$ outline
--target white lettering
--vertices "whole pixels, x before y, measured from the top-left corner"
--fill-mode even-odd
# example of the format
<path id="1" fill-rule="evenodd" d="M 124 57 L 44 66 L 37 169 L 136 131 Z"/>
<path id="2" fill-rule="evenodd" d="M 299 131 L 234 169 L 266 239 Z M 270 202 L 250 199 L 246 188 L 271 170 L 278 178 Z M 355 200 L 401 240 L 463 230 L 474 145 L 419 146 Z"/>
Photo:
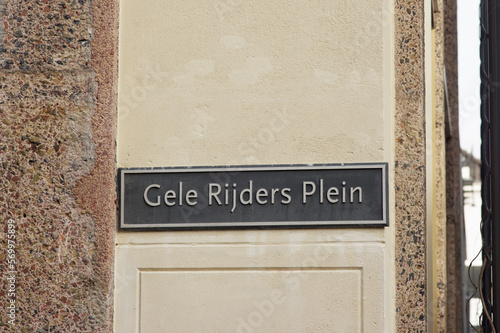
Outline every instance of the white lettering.
<path id="1" fill-rule="evenodd" d="M 175 205 L 175 201 L 173 202 L 167 201 L 170 199 L 176 199 L 176 195 L 175 191 L 171 190 L 169 190 L 165 193 L 164 200 L 165 204 L 168 206 L 173 206 Z"/>
<path id="2" fill-rule="evenodd" d="M 160 185 L 156 184 L 150 184 L 145 190 L 143 196 L 145 201 L 149 206 L 154 207 L 159 206 L 160 204 L 160 196 L 157 196 L 157 201 L 155 202 L 151 202 L 148 197 L 148 191 L 152 188 L 160 188 Z"/>
<path id="3" fill-rule="evenodd" d="M 288 205 L 291 201 L 291 196 L 289 194 L 291 190 L 290 188 L 285 188 L 281 190 L 281 195 L 287 199 L 285 200 L 281 200 L 281 203 L 286 205 L 287 203 Z"/>
<path id="4" fill-rule="evenodd" d="M 236 189 L 237 185 L 235 182 L 233 185 L 234 189 L 233 187 L 233 193 L 232 198 L 233 206 L 231 210 L 231 213 L 233 213 L 236 207 L 237 200 Z"/>
<path id="5" fill-rule="evenodd" d="M 353 189 L 351 186 L 350 195 L 350 202 L 353 203 L 354 201 L 354 194 L 357 190 L 358 194 L 358 202 L 361 203 L 362 203 L 362 189 L 361 187 L 357 187 Z"/>
<path id="6" fill-rule="evenodd" d="M 262 199 L 262 197 L 267 198 L 268 194 L 268 191 L 264 188 L 260 188 L 256 193 L 256 201 L 260 204 L 262 205 L 267 203 L 269 201 Z"/>
<path id="7" fill-rule="evenodd" d="M 210 183 L 209 186 L 209 206 L 212 206 L 212 200 L 214 197 L 220 207 L 222 204 L 222 203 L 218 197 L 221 191 L 221 187 L 219 184 L 215 183 Z M 214 188 L 217 188 L 217 192 L 215 194 L 213 191 Z"/>
<path id="8" fill-rule="evenodd" d="M 195 190 L 189 190 L 186 194 L 186 203 L 191 206 L 193 206 L 197 204 L 197 191 Z M 193 200 L 195 201 L 192 201 Z"/>
<path id="9" fill-rule="evenodd" d="M 240 202 L 244 205 L 252 204 L 253 203 L 252 196 L 253 186 L 253 182 L 251 179 L 249 182 L 249 187 L 241 191 L 240 196 Z M 244 194 L 248 194 L 248 200 L 245 200 L 244 198 Z"/>
<path id="10" fill-rule="evenodd" d="M 315 193 L 316 188 L 316 184 L 314 182 L 308 181 L 304 181 L 303 184 L 303 204 L 305 204 L 307 200 L 306 197 L 311 195 Z M 309 186 L 313 189 L 311 191 L 307 191 L 307 186 Z"/>
<path id="11" fill-rule="evenodd" d="M 274 206 L 275 202 L 275 195 L 278 191 L 279 193 L 279 188 L 273 188 L 271 191 L 271 204 L 273 204 Z"/>
<path id="12" fill-rule="evenodd" d="M 323 204 L 324 188 L 324 183 L 323 179 L 320 179 L 320 195 L 319 200 L 320 204 Z"/>
<path id="13" fill-rule="evenodd" d="M 183 183 L 181 182 L 179 182 L 179 206 L 182 206 L 183 190 Z"/>
<path id="14" fill-rule="evenodd" d="M 328 189 L 327 194 L 327 200 L 331 203 L 333 204 L 338 202 L 340 200 L 338 199 L 331 198 L 334 196 L 338 196 L 339 194 L 338 188 L 334 187 L 332 187 Z"/>

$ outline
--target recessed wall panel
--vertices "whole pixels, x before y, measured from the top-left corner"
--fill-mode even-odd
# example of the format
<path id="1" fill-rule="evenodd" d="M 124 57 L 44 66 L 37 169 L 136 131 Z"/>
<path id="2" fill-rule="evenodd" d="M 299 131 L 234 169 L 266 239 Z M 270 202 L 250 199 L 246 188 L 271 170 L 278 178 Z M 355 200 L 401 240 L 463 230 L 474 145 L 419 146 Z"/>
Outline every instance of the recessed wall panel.
<path id="1" fill-rule="evenodd" d="M 384 309 L 385 305 L 384 286 L 385 279 L 384 245 L 375 243 L 357 244 L 333 241 L 313 243 L 284 242 L 276 239 L 272 245 L 232 244 L 119 244 L 117 248 L 115 331 L 120 333 L 137 332 L 268 332 L 385 332 Z"/>
<path id="2" fill-rule="evenodd" d="M 266 270 L 243 269 L 239 270 L 197 270 L 141 271 L 140 276 L 141 295 L 139 300 L 141 333 L 172 332 L 260 332 L 264 333 L 295 332 L 361 332 L 362 284 L 362 269 L 321 269 L 307 268 L 295 270 L 287 269 L 270 268 Z"/>

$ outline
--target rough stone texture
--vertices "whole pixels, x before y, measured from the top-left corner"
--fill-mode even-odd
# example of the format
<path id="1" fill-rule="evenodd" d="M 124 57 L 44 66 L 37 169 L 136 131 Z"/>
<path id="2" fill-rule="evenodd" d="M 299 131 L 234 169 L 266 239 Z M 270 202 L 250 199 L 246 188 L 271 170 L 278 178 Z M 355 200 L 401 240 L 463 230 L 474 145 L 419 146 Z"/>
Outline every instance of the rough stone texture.
<path id="1" fill-rule="evenodd" d="M 444 63 L 446 68 L 449 108 L 451 119 L 450 135 L 446 142 L 446 152 L 447 220 L 447 324 L 448 332 L 461 332 L 464 328 L 463 279 L 463 265 L 464 255 L 462 245 L 464 241 L 463 209 L 461 193 L 460 148 L 458 123 L 459 119 L 458 110 L 458 84 L 457 53 L 457 5 L 456 0 L 444 0 L 444 44 L 445 54 Z"/>
<path id="2" fill-rule="evenodd" d="M 94 147 L 91 136 L 91 120 L 93 105 L 93 73 L 68 74 L 47 72 L 43 74 L 10 73 L 1 77 L 0 98 L 3 102 L 0 111 L 2 138 L 1 146 L 2 164 L 0 181 L 2 206 L 2 249 L 7 249 L 6 224 L 8 218 L 14 219 L 17 224 L 16 240 L 17 278 L 16 292 L 17 319 L 15 332 L 31 332 L 41 329 L 48 331 L 73 332 L 97 328 L 96 323 L 103 320 L 101 310 L 94 305 L 101 303 L 102 297 L 94 288 L 96 280 L 95 267 L 96 254 L 94 221 L 89 215 L 81 213 L 72 193 L 77 181 L 92 169 L 94 162 Z M 2 319 L 6 317 L 6 297 L 2 297 Z M 0 266 L 6 272 L 4 251 Z M 2 278 L 2 290 L 6 289 L 6 280 Z"/>
<path id="3" fill-rule="evenodd" d="M 114 167 L 116 50 L 117 6 L 115 1 L 13 1 L 0 2 L 1 31 L 0 50 L 0 178 L 1 223 L 0 236 L 0 271 L 6 271 L 7 219 L 15 219 L 17 227 L 16 268 L 16 313 L 15 328 L 7 324 L 6 280 L 2 278 L 0 304 L 1 330 L 7 332 L 108 332 L 112 330 L 112 297 L 113 237 L 116 216 Z"/>
<path id="4" fill-rule="evenodd" d="M 395 2 L 395 90 L 396 102 L 395 125 L 395 218 L 396 240 L 395 258 L 396 282 L 396 328 L 398 332 L 425 332 L 427 328 L 427 304 L 428 300 L 426 278 L 427 271 L 426 256 L 426 191 L 425 182 L 426 178 L 425 121 L 424 53 L 424 1 L 401 0 Z"/>
<path id="5" fill-rule="evenodd" d="M 443 57 L 444 57 L 443 4 L 440 0 L 438 10 L 433 13 L 434 25 L 434 58 L 433 63 L 434 85 L 434 93 L 433 145 L 433 164 L 434 208 L 433 224 L 434 228 L 433 237 L 433 247 L 435 280 L 433 282 L 433 287 L 436 291 L 434 303 L 435 305 L 435 315 L 434 332 L 446 332 L 446 286 L 447 282 L 446 277 L 446 201 L 445 134 L 445 103 Z"/>
<path id="6" fill-rule="evenodd" d="M 102 323 L 103 331 L 111 330 L 113 317 L 113 278 L 114 256 L 114 236 L 116 225 L 116 182 L 115 159 L 116 119 L 116 105 L 118 50 L 118 2 L 114 0 L 94 0 L 92 9 L 95 34 L 92 43 L 92 55 L 91 66 L 95 73 L 95 80 L 97 84 L 96 103 L 92 123 L 93 140 L 95 147 L 96 165 L 87 177 L 82 178 L 75 190 L 76 195 L 84 210 L 88 212 L 96 221 L 96 245 L 99 250 L 99 254 L 96 258 L 96 271 L 99 288 L 107 297 L 106 312 L 106 321 Z"/>
<path id="7" fill-rule="evenodd" d="M 0 0 L 0 11 L 2 18 L 3 44 L 0 48 L 0 65 L 5 69 L 36 70 L 45 69 L 62 70 L 88 68 L 90 59 L 90 44 L 92 28 L 91 7 L 91 1 L 87 0 L 40 1 Z"/>

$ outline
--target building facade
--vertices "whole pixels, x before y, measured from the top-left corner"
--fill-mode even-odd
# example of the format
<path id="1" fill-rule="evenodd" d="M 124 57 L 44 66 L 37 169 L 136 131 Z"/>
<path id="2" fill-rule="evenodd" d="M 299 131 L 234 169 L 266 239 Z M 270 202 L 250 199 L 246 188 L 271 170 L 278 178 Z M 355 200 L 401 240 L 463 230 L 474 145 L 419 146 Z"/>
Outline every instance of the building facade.
<path id="1" fill-rule="evenodd" d="M 452 1 L 299 1 L 287 2 L 220 0 L 211 3 L 196 1 L 95 1 L 27 2 L 6 0 L 2 4 L 0 119 L 1 141 L 2 273 L 1 326 L 13 332 L 436 332 L 460 332 L 463 327 L 463 270 L 456 52 L 456 3 Z M 277 168 L 304 168 L 327 165 L 351 165 L 356 170 L 375 164 L 386 169 L 384 225 L 365 223 L 322 226 L 314 222 L 272 224 L 278 217 L 269 215 L 266 225 L 200 228 L 187 224 L 178 230 L 165 228 L 132 230 L 118 226 L 124 212 L 123 187 L 118 170 L 145 168 L 240 167 Z M 212 180 L 219 190 L 230 188 L 234 178 Z M 144 193 L 144 201 L 155 207 L 155 197 Z M 180 198 L 163 196 L 166 206 Z M 196 200 L 185 195 L 186 203 Z M 213 202 L 224 198 L 212 195 Z"/>

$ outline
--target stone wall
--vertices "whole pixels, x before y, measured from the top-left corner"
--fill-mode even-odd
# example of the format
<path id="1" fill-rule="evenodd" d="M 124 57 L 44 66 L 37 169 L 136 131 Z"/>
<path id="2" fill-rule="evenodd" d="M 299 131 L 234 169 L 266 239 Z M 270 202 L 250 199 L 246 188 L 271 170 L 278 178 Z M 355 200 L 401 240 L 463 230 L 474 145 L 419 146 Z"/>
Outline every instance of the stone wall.
<path id="1" fill-rule="evenodd" d="M 15 279 L 15 297 L 3 297 L 10 285 L 4 278 L 1 283 L 2 293 L 0 308 L 2 330 L 16 332 L 110 332 L 113 305 L 112 288 L 113 238 L 116 216 L 114 170 L 116 43 L 117 5 L 114 1 L 81 1 L 38 2 L 8 1 L 1 3 L 0 88 L 0 193 L 2 224 L 0 235 L 0 269 Z M 15 327 L 6 315 L 11 300 L 15 301 Z M 7 252 L 9 230 L 14 230 L 11 245 L 12 253 Z M 15 255 L 15 266 L 8 266 L 9 255 Z M 9 219 L 16 228 L 7 228 Z"/>
<path id="2" fill-rule="evenodd" d="M 116 214 L 115 149 L 116 123 L 118 2 L 113 0 L 37 1 L 1 0 L 0 5 L 0 201 L 1 220 L 0 239 L 0 270 L 10 278 L 1 280 L 0 315 L 2 332 L 112 332 L 114 243 Z M 434 300 L 429 294 L 428 275 L 426 201 L 426 144 L 424 30 L 424 5 L 422 1 L 395 0 L 394 53 L 395 75 L 394 162 L 395 219 L 391 223 L 395 229 L 395 326 L 397 331 L 426 331 L 432 318 L 428 318 L 428 303 Z M 446 323 L 449 332 L 460 331 L 460 248 L 461 226 L 458 157 L 456 71 L 456 2 L 444 0 L 444 44 L 439 44 L 438 55 L 447 66 L 452 132 L 446 144 L 447 224 L 439 230 L 447 233 L 447 276 L 440 274 L 436 283 L 447 283 L 446 290 L 439 288 L 438 327 L 443 332 Z M 441 112 L 435 133 L 442 142 L 443 120 Z M 15 309 L 15 326 L 9 323 L 9 308 L 12 299 Z M 319 146 L 302 148 L 311 160 Z M 272 161 L 273 156 L 262 153 L 261 161 Z M 443 181 L 444 173 L 441 169 L 438 178 Z M 439 99 L 439 109 L 443 109 L 443 101 Z M 394 313 L 386 308 L 388 317 Z M 438 192 L 442 202 L 444 193 Z M 285 157 L 280 162 L 290 162 Z"/>
<path id="3" fill-rule="evenodd" d="M 396 280 L 396 331 L 401 332 L 426 332 L 428 323 L 427 312 L 427 303 L 429 299 L 427 281 L 428 270 L 426 249 L 428 245 L 427 241 L 426 200 L 426 142 L 425 119 L 425 76 L 424 53 L 424 5 L 423 1 L 402 0 L 395 2 L 395 94 L 396 98 L 395 131 L 395 200 L 396 256 L 395 260 Z"/>

